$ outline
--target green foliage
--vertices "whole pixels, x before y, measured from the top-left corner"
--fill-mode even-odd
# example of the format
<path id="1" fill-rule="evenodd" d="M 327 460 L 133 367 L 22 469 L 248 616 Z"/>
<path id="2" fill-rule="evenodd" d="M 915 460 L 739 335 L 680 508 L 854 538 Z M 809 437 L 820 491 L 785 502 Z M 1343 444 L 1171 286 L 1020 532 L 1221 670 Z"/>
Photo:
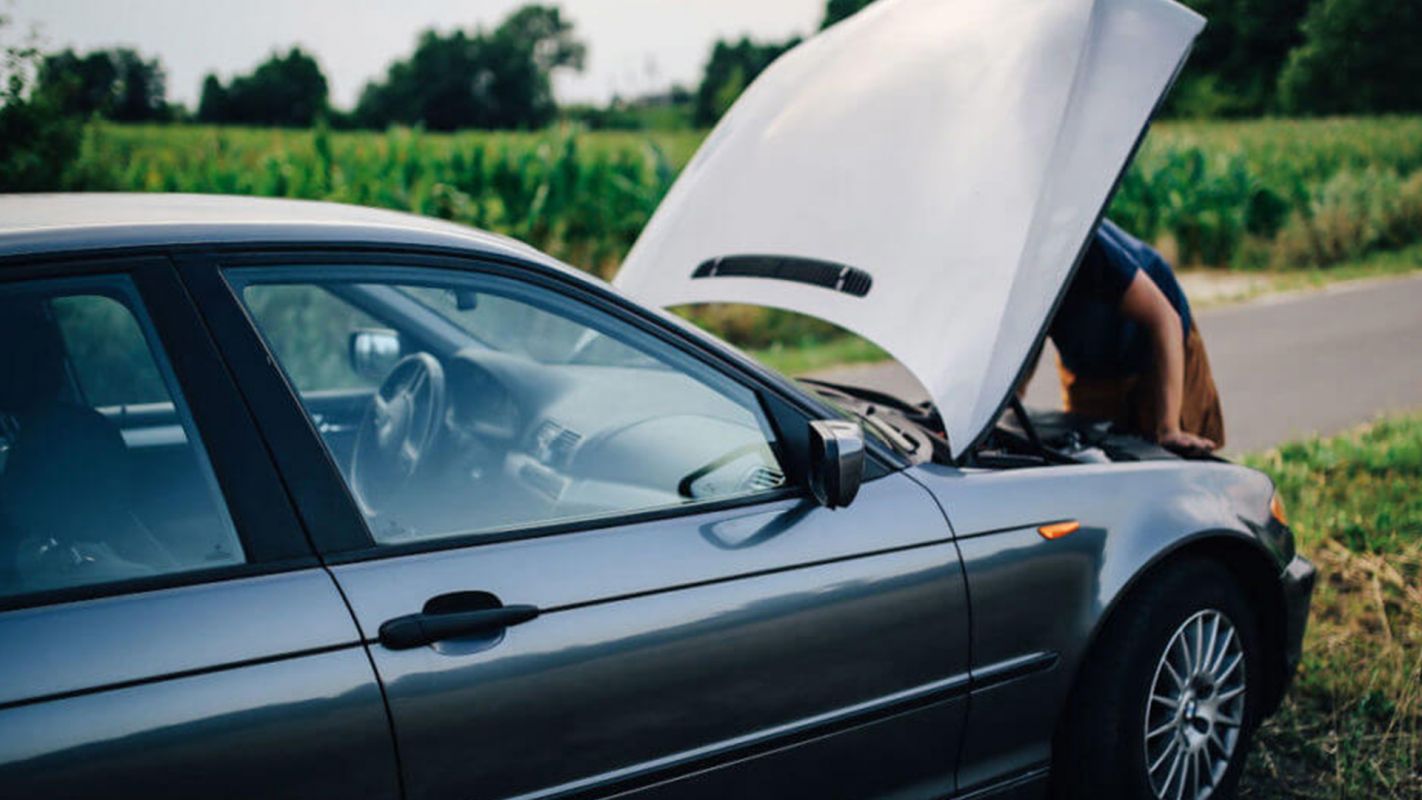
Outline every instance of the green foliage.
<path id="1" fill-rule="evenodd" d="M 786 375 L 798 376 L 851 364 L 881 362 L 891 358 L 886 352 L 869 342 L 856 336 L 847 334 L 811 343 L 777 343 L 768 347 L 750 350 L 749 354 L 767 366 Z"/>
<path id="2" fill-rule="evenodd" d="M 1207 25 L 1197 41 L 1177 86 L 1167 100 L 1165 113 L 1173 116 L 1206 117 L 1253 115 L 1273 110 L 1277 76 L 1290 50 L 1301 41 L 1299 27 L 1311 0 L 1186 0 L 1187 4 L 1207 18 Z"/>
<path id="3" fill-rule="evenodd" d="M 236 77 L 226 86 L 214 75 L 209 74 L 204 80 L 197 118 L 204 122 L 283 126 L 290 127 L 309 127 L 327 111 L 328 83 L 314 58 L 295 46 L 284 55 L 273 54 L 250 74 Z"/>
<path id="4" fill-rule="evenodd" d="M 1279 81 L 1284 108 L 1297 113 L 1330 114 L 1403 112 L 1422 111 L 1422 46 L 1418 46 L 1422 30 L 1422 4 L 1415 0 L 1316 0 L 1303 23 L 1304 43 L 1290 55 Z"/>
<path id="5" fill-rule="evenodd" d="M 72 116 L 52 90 L 34 86 L 31 77 L 39 67 L 40 55 L 32 45 L 4 43 L 0 62 L 0 192 L 21 192 L 54 190 L 61 187 L 67 169 L 79 151 L 82 132 L 81 121 Z M 9 26 L 9 19 L 0 15 L 0 36 L 5 34 Z"/>
<path id="6" fill-rule="evenodd" d="M 90 51 L 82 56 L 70 49 L 46 55 L 41 64 L 38 76 L 39 89 L 54 96 L 68 112 L 87 117 L 95 115 L 122 122 L 164 121 L 172 114 L 166 100 L 166 73 L 157 59 L 146 60 L 131 48 Z"/>
<path id="7" fill-rule="evenodd" d="M 1388 170 L 1341 171 L 1324 183 L 1280 233 L 1274 249 L 1274 265 L 1324 267 L 1358 258 L 1373 251 L 1391 249 L 1422 239 L 1422 170 L 1403 180 Z"/>
<path id="8" fill-rule="evenodd" d="M 1108 213 L 1126 228 L 1158 244 L 1179 264 L 1222 266 L 1327 267 L 1375 250 L 1394 249 L 1422 239 L 1422 210 L 1418 209 L 1422 170 L 1422 118 L 1264 120 L 1230 123 L 1169 123 L 1156 125 L 1124 179 Z"/>
<path id="9" fill-rule="evenodd" d="M 586 131 L 569 126 L 535 133 L 468 132 L 450 135 L 398 128 L 382 133 L 182 126 L 122 126 L 94 125 L 64 182 L 75 189 L 197 192 L 297 197 L 379 206 L 444 218 L 518 237 L 596 275 L 610 277 L 704 134 L 696 131 L 659 131 L 649 134 Z M 1121 225 L 1158 244 L 1175 263 L 1291 269 L 1345 265 L 1360 254 L 1393 251 L 1422 240 L 1422 118 L 1345 119 L 1158 124 L 1125 178 L 1109 212 Z M 747 348 L 801 347 L 841 336 L 828 325 L 773 310 L 708 308 L 691 312 L 694 320 Z"/>
<path id="10" fill-rule="evenodd" d="M 396 128 L 384 133 L 266 129 L 97 125 L 92 128 L 70 177 L 74 188 L 91 190 L 170 191 L 277 196 L 345 202 L 404 210 L 448 219 L 516 236 L 597 274 L 610 275 L 700 140 L 699 132 L 663 133 L 654 138 L 624 133 L 585 134 L 570 128 L 533 133 L 472 132 L 451 135 Z"/>
<path id="11" fill-rule="evenodd" d="M 1354 552 L 1395 553 L 1422 543 L 1422 495 L 1415 490 L 1422 484 L 1422 419 L 1385 419 L 1349 435 L 1291 443 L 1269 453 L 1250 457 L 1247 463 L 1270 473 L 1285 501 L 1294 527 L 1307 542 L 1316 543 L 1330 535 L 1340 535 Z"/>
<path id="12" fill-rule="evenodd" d="M 1299 675 L 1278 716 L 1266 723 L 1247 769 L 1242 796 L 1270 798 L 1412 797 L 1422 796 L 1422 617 L 1422 498 L 1415 489 L 1422 483 L 1422 417 L 1387 419 L 1342 436 L 1295 443 L 1246 459 L 1246 463 L 1271 475 L 1285 504 L 1301 550 L 1321 568 Z"/>
<path id="13" fill-rule="evenodd" d="M 557 113 L 551 90 L 551 74 L 560 68 L 582 69 L 587 47 L 573 35 L 573 26 L 555 6 L 528 5 L 518 9 L 493 31 L 456 31 L 445 36 L 431 29 L 422 34 L 411 58 L 391 64 L 383 81 L 366 85 L 353 116 L 357 125 L 381 128 L 394 124 L 421 125 L 432 130 L 536 128 L 548 124 Z"/>
<path id="14" fill-rule="evenodd" d="M 851 16 L 869 5 L 874 0 L 827 0 L 825 16 L 820 28 L 827 28 L 836 23 Z"/>
<path id="15" fill-rule="evenodd" d="M 676 130 L 690 130 L 693 126 L 692 94 L 680 86 L 665 94 L 638 98 L 632 101 L 615 100 L 604 106 L 581 105 L 565 106 L 560 109 L 560 122 L 579 124 L 592 131 L 607 130 L 667 131 Z"/>

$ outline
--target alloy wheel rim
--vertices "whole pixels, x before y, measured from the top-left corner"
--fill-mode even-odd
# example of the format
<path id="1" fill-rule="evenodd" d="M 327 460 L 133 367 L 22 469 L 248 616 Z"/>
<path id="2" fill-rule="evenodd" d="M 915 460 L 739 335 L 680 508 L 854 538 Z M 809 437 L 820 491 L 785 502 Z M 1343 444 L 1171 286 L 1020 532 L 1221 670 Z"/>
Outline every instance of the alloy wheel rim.
<path id="1" fill-rule="evenodd" d="M 1203 800 L 1212 796 L 1227 770 L 1239 744 L 1243 726 L 1247 683 L 1243 647 L 1234 624 L 1223 613 L 1209 608 L 1195 614 L 1183 622 L 1172 635 L 1158 661 L 1146 706 L 1144 738 L 1147 771 L 1153 794 L 1161 800 Z"/>

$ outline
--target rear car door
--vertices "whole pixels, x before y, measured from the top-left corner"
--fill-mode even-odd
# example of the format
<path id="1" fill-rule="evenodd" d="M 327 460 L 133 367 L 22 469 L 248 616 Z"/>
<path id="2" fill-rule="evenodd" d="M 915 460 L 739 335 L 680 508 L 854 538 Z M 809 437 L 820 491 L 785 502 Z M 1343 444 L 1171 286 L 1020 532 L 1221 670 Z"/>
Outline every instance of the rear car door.
<path id="1" fill-rule="evenodd" d="M 351 797 L 397 797 L 398 775 L 379 687 L 350 614 L 331 578 L 318 565 L 245 410 L 171 264 L 162 259 L 95 258 L 58 263 L 0 265 L 0 691 L 0 785 L 7 796 L 50 797 L 307 797 L 329 792 Z"/>
<path id="2" fill-rule="evenodd" d="M 429 257 L 352 255 L 233 257 L 185 265 L 185 276 L 210 318 L 249 319 L 256 330 L 222 341 L 224 352 L 260 407 L 281 466 L 301 475 L 298 504 L 324 510 L 313 532 L 352 606 L 387 695 L 410 798 L 635 794 L 688 796 L 939 796 L 951 793 L 967 686 L 967 603 L 959 562 L 941 511 L 917 484 L 879 464 L 851 506 L 834 512 L 815 505 L 787 467 L 790 438 L 802 435 L 808 418 L 789 400 L 608 296 L 536 270 Z M 300 390 L 320 370 L 367 372 L 379 352 L 390 353 L 349 452 L 316 420 L 320 400 Z M 338 299 L 358 312 L 315 313 L 315 294 Z M 398 344 L 375 344 L 361 314 L 398 338 Z"/>

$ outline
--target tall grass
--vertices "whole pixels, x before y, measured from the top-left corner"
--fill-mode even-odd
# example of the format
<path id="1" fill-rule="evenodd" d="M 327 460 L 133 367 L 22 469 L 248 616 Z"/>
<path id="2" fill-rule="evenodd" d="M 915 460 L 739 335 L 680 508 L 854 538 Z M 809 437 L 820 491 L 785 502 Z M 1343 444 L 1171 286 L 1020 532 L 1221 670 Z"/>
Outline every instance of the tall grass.
<path id="1" fill-rule="evenodd" d="M 81 190 L 219 193 L 315 199 L 390 208 L 443 218 L 515 236 L 587 270 L 607 277 L 620 261 L 700 139 L 696 132 L 663 134 L 654 138 L 624 133 L 579 134 L 568 130 L 522 133 L 428 134 L 418 130 L 394 129 L 384 134 L 179 126 L 98 126 L 92 127 L 68 179 L 69 188 Z"/>
<path id="2" fill-rule="evenodd" d="M 99 126 L 92 127 L 67 183 L 74 189 L 231 193 L 323 199 L 401 209 L 451 219 L 520 237 L 578 266 L 605 275 L 612 272 L 704 135 L 698 131 L 585 133 L 571 127 L 531 133 L 470 132 L 448 135 L 396 128 L 384 134 L 176 126 Z M 1127 174 L 1109 213 L 1130 230 L 1165 247 L 1178 262 L 1193 265 L 1278 268 L 1329 266 L 1374 250 L 1394 248 L 1422 238 L 1422 116 L 1336 119 L 1166 123 L 1156 126 Z"/>
<path id="3" fill-rule="evenodd" d="M 378 133 L 101 124 L 92 126 L 65 183 L 71 189 L 243 194 L 329 200 L 413 211 L 515 236 L 598 276 L 610 277 L 705 134 L 701 132 L 586 132 L 572 126 L 527 133 L 471 132 L 438 135 L 403 128 Z M 1157 244 L 1180 265 L 1279 269 L 1327 267 L 1422 240 L 1422 116 L 1343 119 L 1165 123 L 1154 128 L 1124 179 L 1109 213 L 1131 231 Z M 816 341 L 836 335 L 829 326 L 771 311 L 741 309 L 697 311 L 697 320 L 750 349 Z"/>
<path id="4" fill-rule="evenodd" d="M 1155 127 L 1125 178 L 1110 211 L 1113 217 L 1139 235 L 1163 245 L 1178 262 L 1192 265 L 1277 268 L 1328 267 L 1376 250 L 1399 247 L 1422 238 L 1422 117 L 1382 117 L 1309 120 L 1273 120 L 1168 123 Z"/>
<path id="5" fill-rule="evenodd" d="M 1422 416 L 1383 420 L 1342 436 L 1290 444 L 1245 462 L 1270 474 L 1285 501 L 1300 548 L 1320 569 L 1299 675 L 1279 714 L 1265 725 L 1245 776 L 1245 798 L 1422 798 L 1422 494 Z"/>

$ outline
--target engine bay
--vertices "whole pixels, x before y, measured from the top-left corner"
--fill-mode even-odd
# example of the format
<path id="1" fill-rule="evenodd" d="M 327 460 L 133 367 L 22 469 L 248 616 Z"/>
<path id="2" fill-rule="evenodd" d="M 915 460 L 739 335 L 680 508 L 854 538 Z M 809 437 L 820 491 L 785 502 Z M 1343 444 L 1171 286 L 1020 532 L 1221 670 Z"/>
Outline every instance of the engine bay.
<path id="1" fill-rule="evenodd" d="M 1057 410 L 1027 409 L 1014 399 L 1003 411 L 989 433 L 957 463 L 966 466 L 992 469 L 1009 469 L 1057 465 L 1182 459 L 1179 455 L 1141 437 L 1117 430 L 1112 423 Z M 809 380 L 801 381 L 822 397 L 865 424 L 866 429 L 913 462 L 954 463 L 939 414 L 929 402 L 914 406 L 870 389 Z"/>

